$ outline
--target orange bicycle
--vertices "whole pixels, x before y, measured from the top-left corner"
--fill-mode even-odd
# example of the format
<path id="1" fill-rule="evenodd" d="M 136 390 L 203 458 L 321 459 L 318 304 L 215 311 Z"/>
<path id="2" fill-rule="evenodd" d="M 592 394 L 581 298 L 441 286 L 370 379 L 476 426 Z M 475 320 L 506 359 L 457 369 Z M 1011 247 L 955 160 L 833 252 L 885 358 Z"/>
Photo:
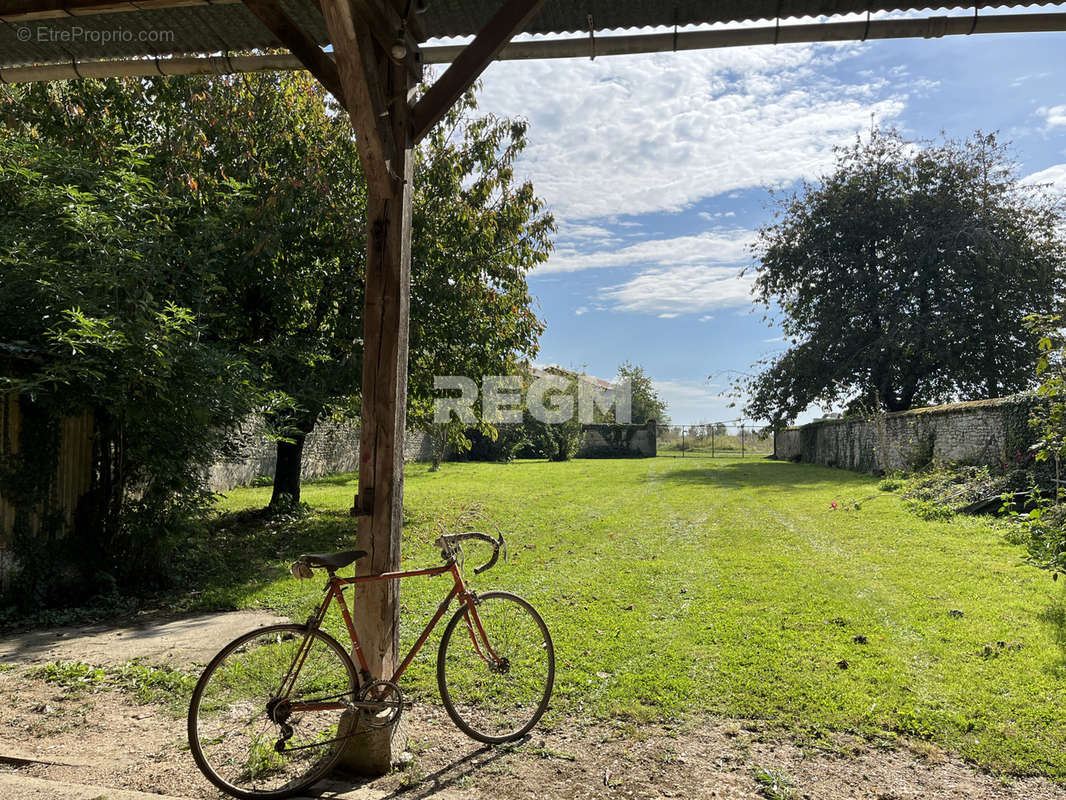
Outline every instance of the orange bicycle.
<path id="1" fill-rule="evenodd" d="M 555 658 L 551 636 L 541 616 L 526 600 L 505 591 L 474 593 L 463 578 L 461 541 L 480 540 L 493 545 L 492 559 L 474 570 L 476 575 L 494 566 L 504 542 L 481 532 L 444 535 L 436 540 L 445 563 L 437 567 L 339 579 L 335 573 L 366 555 L 363 551 L 302 555 L 291 569 L 296 577 L 311 577 L 314 568 L 328 572 L 324 599 L 307 623 L 266 626 L 242 635 L 222 649 L 206 667 L 193 692 L 187 719 L 190 748 L 198 767 L 211 782 L 226 793 L 242 798 L 282 798 L 301 792 L 326 775 L 339 760 L 345 741 L 355 734 L 357 715 L 365 726 L 380 727 L 395 723 L 405 705 L 398 681 L 455 599 L 460 605 L 443 631 L 436 660 L 437 682 L 444 708 L 457 726 L 472 739 L 487 743 L 503 743 L 525 736 L 547 709 L 554 681 Z M 454 584 L 413 646 L 390 679 L 373 676 L 368 669 L 342 589 L 350 584 L 449 573 Z M 360 668 L 338 641 L 320 628 L 327 611 L 333 602 L 339 606 Z"/>

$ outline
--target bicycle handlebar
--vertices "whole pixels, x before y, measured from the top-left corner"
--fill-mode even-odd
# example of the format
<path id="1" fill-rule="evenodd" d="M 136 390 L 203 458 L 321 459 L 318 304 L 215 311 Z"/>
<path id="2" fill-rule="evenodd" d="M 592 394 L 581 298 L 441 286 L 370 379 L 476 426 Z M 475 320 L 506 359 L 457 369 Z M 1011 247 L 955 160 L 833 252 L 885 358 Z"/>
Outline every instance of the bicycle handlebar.
<path id="1" fill-rule="evenodd" d="M 493 539 L 490 535 L 480 532 L 467 532 L 459 534 L 446 534 L 439 537 L 433 544 L 441 548 L 443 558 L 447 560 L 456 556 L 461 552 L 460 542 L 464 540 L 478 540 L 486 542 L 493 546 L 493 552 L 489 561 L 473 570 L 475 574 L 479 574 L 489 569 L 496 564 L 501 548 L 506 546 L 502 533 L 500 533 L 498 539 Z"/>

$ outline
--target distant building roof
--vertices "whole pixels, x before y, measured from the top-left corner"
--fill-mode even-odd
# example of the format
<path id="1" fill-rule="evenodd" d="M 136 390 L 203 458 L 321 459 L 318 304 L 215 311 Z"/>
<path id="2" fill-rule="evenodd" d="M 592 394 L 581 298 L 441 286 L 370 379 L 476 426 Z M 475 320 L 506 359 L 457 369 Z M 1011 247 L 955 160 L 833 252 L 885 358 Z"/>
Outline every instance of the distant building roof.
<path id="1" fill-rule="evenodd" d="M 530 370 L 532 374 L 538 377 L 549 377 L 555 375 L 559 375 L 570 378 L 575 378 L 583 382 L 591 384 L 603 389 L 611 389 L 615 388 L 615 383 L 600 378 L 582 373 L 556 365 L 549 365 L 543 368 L 534 367 Z"/>

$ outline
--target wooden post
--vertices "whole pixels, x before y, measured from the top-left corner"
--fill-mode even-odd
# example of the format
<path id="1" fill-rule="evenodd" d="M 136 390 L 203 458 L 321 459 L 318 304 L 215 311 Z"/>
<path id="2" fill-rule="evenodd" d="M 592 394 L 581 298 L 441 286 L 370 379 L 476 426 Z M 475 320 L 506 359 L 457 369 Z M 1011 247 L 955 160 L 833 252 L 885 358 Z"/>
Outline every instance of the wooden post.
<path id="1" fill-rule="evenodd" d="M 406 411 L 412 204 L 413 157 L 408 118 L 408 94 L 410 87 L 404 67 L 390 63 L 395 86 L 390 110 L 397 141 L 395 171 L 387 187 L 368 185 L 368 249 L 364 321 L 364 351 L 361 412 L 359 484 L 359 520 L 356 546 L 371 555 L 358 565 L 362 574 L 374 574 L 399 569 L 403 490 L 403 447 Z M 363 628 L 359 630 L 369 668 L 378 677 L 390 677 L 397 664 L 398 582 L 357 585 L 355 601 Z"/>
<path id="2" fill-rule="evenodd" d="M 359 519 L 355 545 L 370 554 L 357 565 L 359 574 L 376 574 L 399 569 L 403 502 L 403 442 L 405 434 L 414 146 L 478 77 L 502 46 L 526 23 L 544 0 L 508 0 L 429 93 L 412 109 L 414 82 L 420 74 L 407 34 L 417 24 L 408 12 L 398 16 L 399 1 L 319 0 L 334 50 L 339 89 L 355 130 L 360 159 L 367 182 L 368 253 L 366 266 L 359 476 L 359 489 L 353 510 Z M 399 605 L 397 581 L 361 584 L 355 589 L 356 628 L 373 680 L 390 678 L 398 660 Z M 405 745 L 405 736 L 394 728 L 360 728 L 348 742 L 342 763 L 364 774 L 386 773 Z M 270 0 L 250 0 L 270 25 L 302 47 Z M 308 53 L 306 60 L 321 61 L 316 53 Z"/>
<path id="3" fill-rule="evenodd" d="M 412 211 L 413 153 L 409 119 L 411 85 L 405 65 L 388 63 L 392 78 L 388 100 L 396 149 L 389 183 L 385 186 L 368 185 L 368 248 L 364 318 L 364 347 L 361 410 L 357 548 L 368 551 L 369 557 L 358 564 L 358 574 L 376 574 L 400 569 L 403 496 L 404 445 L 406 410 Z M 389 679 L 398 664 L 399 581 L 363 583 L 355 587 L 356 628 L 371 672 L 375 678 Z M 384 774 L 397 761 L 407 742 L 403 730 L 369 728 L 350 740 L 344 762 L 365 774 Z"/>
<path id="4" fill-rule="evenodd" d="M 356 546 L 370 554 L 357 564 L 358 575 L 376 574 L 400 568 L 403 493 L 403 451 L 406 409 L 413 175 L 414 162 L 411 117 L 412 73 L 406 60 L 396 61 L 370 34 L 364 21 L 356 18 L 349 0 L 323 0 L 322 7 L 334 46 L 338 70 L 367 180 L 367 247 L 363 342 L 363 369 L 360 420 L 359 490 L 353 510 L 358 518 Z M 372 679 L 390 679 L 398 661 L 399 581 L 364 583 L 355 587 L 354 606 L 357 631 Z M 403 732 L 394 728 L 363 728 L 359 720 L 348 720 L 357 726 L 357 734 L 347 741 L 343 764 L 363 774 L 385 774 L 398 759 L 406 743 Z"/>

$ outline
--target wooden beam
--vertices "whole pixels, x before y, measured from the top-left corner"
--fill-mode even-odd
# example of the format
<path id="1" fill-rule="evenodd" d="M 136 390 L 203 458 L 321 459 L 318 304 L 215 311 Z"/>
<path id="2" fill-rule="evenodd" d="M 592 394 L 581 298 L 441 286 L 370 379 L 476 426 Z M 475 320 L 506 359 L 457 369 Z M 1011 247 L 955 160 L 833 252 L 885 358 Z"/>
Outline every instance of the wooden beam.
<path id="1" fill-rule="evenodd" d="M 541 6 L 544 0 L 508 0 L 419 101 L 412 112 L 412 122 L 415 142 L 420 141 L 447 112 L 464 92 L 470 87 L 516 33 L 520 32 Z"/>
<path id="2" fill-rule="evenodd" d="M 244 4 L 308 69 L 314 76 L 344 107 L 348 108 L 337 67 L 332 58 L 319 47 L 280 6 L 277 0 L 243 0 Z"/>
<path id="3" fill-rule="evenodd" d="M 389 125 L 390 108 L 385 99 L 383 84 L 380 79 L 378 63 L 387 63 L 362 19 L 357 26 L 351 0 L 321 0 L 321 5 L 334 49 L 334 53 L 348 109 L 356 135 L 356 140 L 361 162 L 369 187 L 376 187 L 383 192 L 389 187 L 396 160 L 396 144 Z"/>
<path id="4" fill-rule="evenodd" d="M 392 5 L 397 15 L 404 19 L 407 28 L 413 35 L 417 43 L 425 42 L 428 37 L 422 24 L 418 9 L 420 5 L 423 9 L 426 3 L 418 0 L 391 0 Z M 385 2 L 390 2 L 390 0 L 383 0 Z M 406 11 L 406 17 L 402 16 Z"/>
<path id="5" fill-rule="evenodd" d="M 390 55 L 393 46 L 402 40 L 407 53 L 403 60 L 415 81 L 420 81 L 422 77 L 422 67 L 417 58 L 419 52 L 418 43 L 410 30 L 404 26 L 401 16 L 392 6 L 384 5 L 378 0 L 351 0 L 352 9 L 368 26 L 375 39 L 384 52 Z"/>

